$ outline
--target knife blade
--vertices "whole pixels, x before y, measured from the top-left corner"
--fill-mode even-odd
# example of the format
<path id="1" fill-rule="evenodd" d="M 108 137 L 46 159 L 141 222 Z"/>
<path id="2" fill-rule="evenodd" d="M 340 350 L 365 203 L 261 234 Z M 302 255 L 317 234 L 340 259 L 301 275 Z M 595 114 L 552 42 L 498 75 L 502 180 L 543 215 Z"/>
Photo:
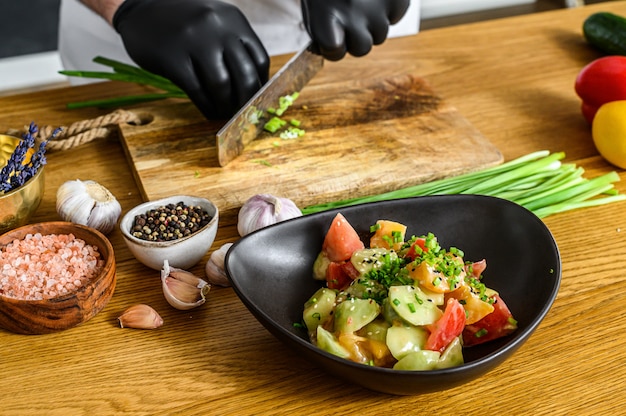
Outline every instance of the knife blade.
<path id="1" fill-rule="evenodd" d="M 260 134 L 268 117 L 266 111 L 269 107 L 277 107 L 280 97 L 300 91 L 315 75 L 323 66 L 323 56 L 311 52 L 311 42 L 296 54 L 218 131 L 216 138 L 219 165 L 223 167 L 242 153 L 245 147 Z"/>

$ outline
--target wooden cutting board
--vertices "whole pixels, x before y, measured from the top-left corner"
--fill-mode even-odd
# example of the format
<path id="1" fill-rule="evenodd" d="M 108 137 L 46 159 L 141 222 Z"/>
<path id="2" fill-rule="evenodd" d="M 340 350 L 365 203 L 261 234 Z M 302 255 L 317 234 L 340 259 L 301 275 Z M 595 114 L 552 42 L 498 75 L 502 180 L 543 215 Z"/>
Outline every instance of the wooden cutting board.
<path id="1" fill-rule="evenodd" d="M 460 174 L 499 164 L 503 159 L 501 153 L 454 108 L 449 105 L 430 88 L 423 79 L 412 75 L 404 75 L 391 78 L 347 81 L 339 83 L 306 86 L 284 118 L 297 118 L 307 134 L 294 140 L 284 140 L 274 135 L 264 134 L 247 147 L 242 155 L 223 168 L 218 165 L 214 136 L 223 123 L 208 123 L 189 102 L 141 108 L 137 110 L 147 122 L 137 126 L 127 124 L 120 126 L 122 139 L 144 199 L 151 200 L 179 194 L 188 194 L 205 197 L 217 204 L 221 214 L 221 221 L 235 224 L 237 211 L 245 201 L 254 194 L 267 193 L 289 198 L 301 207 L 318 203 L 380 193 L 436 179 Z"/>

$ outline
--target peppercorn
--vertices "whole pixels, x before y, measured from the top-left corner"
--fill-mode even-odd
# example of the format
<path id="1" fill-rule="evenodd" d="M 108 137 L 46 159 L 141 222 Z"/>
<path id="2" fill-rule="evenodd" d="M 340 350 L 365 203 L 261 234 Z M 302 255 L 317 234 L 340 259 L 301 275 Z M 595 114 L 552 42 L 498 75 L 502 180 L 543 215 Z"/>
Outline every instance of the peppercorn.
<path id="1" fill-rule="evenodd" d="M 170 204 L 146 211 L 146 213 L 135 216 L 131 229 L 133 237 L 149 241 L 169 241 L 176 240 L 191 235 L 202 228 L 210 222 L 212 218 L 201 206 L 188 206 L 181 201 L 176 204 Z"/>

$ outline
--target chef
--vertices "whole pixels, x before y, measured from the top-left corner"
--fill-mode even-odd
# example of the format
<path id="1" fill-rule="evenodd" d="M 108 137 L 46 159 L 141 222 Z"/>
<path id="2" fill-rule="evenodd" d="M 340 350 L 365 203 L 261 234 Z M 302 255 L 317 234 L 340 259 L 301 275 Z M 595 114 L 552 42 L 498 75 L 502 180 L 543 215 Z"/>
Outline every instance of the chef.
<path id="1" fill-rule="evenodd" d="M 391 26 L 401 20 L 409 20 L 408 33 L 418 31 L 419 1 L 399 0 L 114 0 L 62 0 L 60 14 L 59 49 L 64 69 L 99 70 L 92 61 L 97 55 L 133 64 L 169 79 L 181 88 L 204 115 L 210 119 L 231 117 L 268 79 L 270 56 L 293 52 L 301 48 L 312 38 L 317 51 L 329 60 L 340 60 L 347 54 L 362 56 L 370 52 L 372 46 L 385 42 Z"/>

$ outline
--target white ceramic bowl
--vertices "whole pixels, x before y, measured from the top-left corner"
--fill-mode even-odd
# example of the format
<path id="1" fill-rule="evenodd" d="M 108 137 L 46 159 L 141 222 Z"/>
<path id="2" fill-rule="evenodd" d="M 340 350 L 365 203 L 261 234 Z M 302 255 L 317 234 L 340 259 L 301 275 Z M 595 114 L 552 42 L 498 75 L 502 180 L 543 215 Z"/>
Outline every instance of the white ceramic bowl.
<path id="1" fill-rule="evenodd" d="M 149 267 L 156 270 L 162 270 L 164 260 L 168 260 L 170 266 L 183 269 L 187 269 L 197 264 L 208 251 L 213 243 L 217 234 L 219 215 L 218 208 L 207 199 L 193 196 L 179 195 L 143 203 L 133 208 L 125 214 L 120 223 L 121 232 L 128 247 L 137 260 Z M 148 210 L 174 203 L 182 202 L 188 206 L 199 206 L 208 212 L 212 217 L 211 221 L 202 228 L 191 235 L 174 240 L 158 242 L 144 240 L 133 236 L 131 230 L 136 215 L 145 214 Z"/>

